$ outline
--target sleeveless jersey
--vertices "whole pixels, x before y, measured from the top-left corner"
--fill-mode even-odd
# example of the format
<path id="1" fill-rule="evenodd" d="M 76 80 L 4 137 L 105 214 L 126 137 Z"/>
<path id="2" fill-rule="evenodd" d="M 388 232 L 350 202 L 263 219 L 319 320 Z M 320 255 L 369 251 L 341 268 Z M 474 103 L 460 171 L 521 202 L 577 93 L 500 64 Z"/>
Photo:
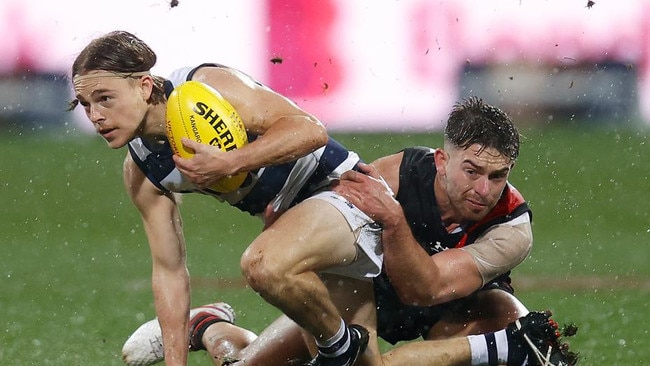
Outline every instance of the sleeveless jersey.
<path id="1" fill-rule="evenodd" d="M 472 243 L 491 226 L 509 221 L 526 212 L 532 214 L 522 195 L 513 186 L 508 183 L 495 207 L 480 221 L 469 225 L 457 233 L 448 233 L 442 222 L 435 197 L 433 187 L 436 170 L 433 155 L 434 149 L 420 147 L 405 149 L 400 169 L 400 183 L 396 198 L 403 208 L 407 220 L 418 243 L 431 255 L 450 248 L 458 248 Z"/>
<path id="2" fill-rule="evenodd" d="M 262 214 L 268 204 L 272 203 L 275 209 L 286 209 L 325 188 L 347 170 L 357 169 L 357 164 L 360 160 L 357 154 L 349 150 L 330 137 L 326 145 L 307 155 L 289 163 L 266 167 L 250 172 L 241 187 L 233 192 L 221 193 L 208 189 L 200 189 L 195 186 L 177 170 L 172 158 L 173 153 L 168 142 L 154 144 L 140 138 L 136 138 L 127 144 L 131 156 L 137 165 L 154 185 L 165 192 L 187 193 L 194 192 L 209 195 L 226 202 L 252 215 Z M 165 83 L 165 89 L 168 95 L 175 86 L 191 79 L 195 71 L 203 66 L 216 67 L 223 67 L 217 64 L 203 64 L 195 68 L 187 67 L 174 71 Z M 256 136 L 249 136 L 249 142 L 255 140 Z"/>
<path id="3" fill-rule="evenodd" d="M 410 228 L 416 240 L 430 256 L 445 250 L 470 245 L 488 229 L 494 225 L 509 221 L 526 212 L 532 214 L 521 194 L 512 185 L 507 184 L 499 201 L 484 219 L 468 226 L 461 231 L 449 233 L 443 225 L 433 189 L 436 170 L 433 157 L 434 149 L 423 147 L 405 148 L 399 172 L 399 189 L 396 196 L 401 205 Z M 385 272 L 374 279 L 375 294 L 378 310 L 378 332 L 381 337 L 393 344 L 398 341 L 412 339 L 422 335 L 429 327 L 437 321 L 440 311 L 446 304 L 424 307 L 406 305 L 401 303 L 397 294 Z M 509 271 L 486 284 L 486 288 L 496 283 L 509 288 L 510 280 Z"/>

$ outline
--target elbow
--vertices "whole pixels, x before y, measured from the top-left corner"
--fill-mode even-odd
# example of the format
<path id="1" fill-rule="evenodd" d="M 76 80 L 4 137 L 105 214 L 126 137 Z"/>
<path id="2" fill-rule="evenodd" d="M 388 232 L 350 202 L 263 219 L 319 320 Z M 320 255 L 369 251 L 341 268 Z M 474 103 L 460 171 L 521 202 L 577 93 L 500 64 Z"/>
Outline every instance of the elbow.
<path id="1" fill-rule="evenodd" d="M 153 257 L 152 274 L 153 279 L 160 279 L 163 281 L 173 280 L 175 281 L 179 280 L 188 281 L 189 277 L 189 272 L 187 266 L 183 257 L 176 260 L 167 260 L 155 257 Z"/>
<path id="2" fill-rule="evenodd" d="M 322 124 L 318 123 L 313 135 L 313 141 L 315 148 L 319 148 L 326 145 L 328 143 L 329 137 L 328 133 L 326 129 Z"/>
<path id="3" fill-rule="evenodd" d="M 320 147 L 326 145 L 329 139 L 329 135 L 327 130 L 323 123 L 322 123 L 316 118 L 312 116 L 306 116 L 306 120 L 309 123 L 302 123 L 303 129 L 303 136 L 308 136 L 310 142 L 316 147 Z"/>

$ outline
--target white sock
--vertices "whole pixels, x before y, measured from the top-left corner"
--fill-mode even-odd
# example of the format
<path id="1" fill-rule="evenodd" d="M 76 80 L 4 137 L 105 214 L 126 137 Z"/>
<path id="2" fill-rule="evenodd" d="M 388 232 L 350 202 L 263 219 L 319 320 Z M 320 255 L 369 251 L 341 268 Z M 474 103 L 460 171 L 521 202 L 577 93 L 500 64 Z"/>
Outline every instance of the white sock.
<path id="1" fill-rule="evenodd" d="M 341 319 L 340 327 L 336 334 L 332 337 L 324 341 L 319 341 L 317 338 L 316 342 L 320 353 L 327 357 L 336 357 L 342 354 L 348 350 L 350 343 L 350 338 L 348 330 L 345 322 Z"/>
<path id="2" fill-rule="evenodd" d="M 471 356 L 471 366 L 493 366 L 506 364 L 508 356 L 508 343 L 505 329 L 497 332 L 483 334 L 481 335 L 472 335 L 467 337 L 470 344 Z"/>

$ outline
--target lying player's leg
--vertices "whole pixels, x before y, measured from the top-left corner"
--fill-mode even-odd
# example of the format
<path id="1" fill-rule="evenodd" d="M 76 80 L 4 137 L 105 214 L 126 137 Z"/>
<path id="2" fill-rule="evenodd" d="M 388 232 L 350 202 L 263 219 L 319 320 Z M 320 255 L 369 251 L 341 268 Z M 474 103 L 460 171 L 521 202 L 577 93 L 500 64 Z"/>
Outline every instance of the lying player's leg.
<path id="1" fill-rule="evenodd" d="M 440 340 L 455 339 L 466 336 L 470 345 L 472 365 L 482 364 L 493 365 L 543 365 L 547 366 L 560 365 L 570 366 L 577 362 L 577 356 L 568 350 L 568 345 L 561 341 L 557 323 L 550 318 L 550 312 L 529 312 L 520 300 L 513 295 L 509 286 L 496 288 L 483 290 L 446 308 L 439 321 L 432 326 L 426 336 L 427 340 Z M 458 356 L 458 351 L 452 353 Z"/>
<path id="2" fill-rule="evenodd" d="M 424 338 L 430 340 L 447 339 L 455 337 L 486 333 L 502 329 L 515 320 L 526 315 L 529 311 L 515 296 L 508 292 L 500 289 L 492 289 L 488 290 L 482 290 L 473 295 L 444 306 L 440 307 L 441 311 L 438 320 L 431 327 Z"/>
<path id="3" fill-rule="evenodd" d="M 257 338 L 253 332 L 234 325 L 234 313 L 229 305 L 222 303 L 214 303 L 192 309 L 190 313 L 190 322 L 193 332 L 189 335 L 192 351 L 205 350 L 215 365 L 220 366 L 243 359 L 248 366 L 283 365 L 299 359 L 306 363 L 311 357 L 303 335 L 302 329 L 286 316 L 282 316 L 266 328 Z M 128 366 L 149 366 L 163 361 L 163 353 L 161 329 L 156 317 L 138 327 L 125 343 L 122 352 L 122 359 Z"/>
<path id="4" fill-rule="evenodd" d="M 462 366 L 475 365 L 470 363 L 471 359 L 471 351 L 468 340 L 464 337 L 433 341 L 416 341 L 395 347 L 382 355 L 382 366 Z"/>
<path id="5" fill-rule="evenodd" d="M 478 365 L 497 366 L 501 365 L 518 366 L 572 366 L 576 364 L 578 359 L 577 354 L 568 351 L 568 344 L 564 343 L 556 322 L 550 318 L 550 312 L 533 312 L 509 324 L 505 329 L 484 334 L 439 340 L 413 342 L 397 347 L 383 356 L 383 366 L 445 366 Z"/>
<path id="6" fill-rule="evenodd" d="M 226 345 L 234 343 L 227 338 L 234 335 L 222 333 L 227 329 L 225 325 L 218 327 L 218 323 L 206 329 L 200 337 L 208 352 L 213 360 L 229 360 L 233 361 L 232 365 L 260 366 L 297 364 L 305 365 L 317 352 L 313 337 L 302 330 L 295 322 L 283 315 L 269 326 L 253 341 L 234 357 L 222 343 L 226 340 Z M 328 290 L 334 304 L 339 309 L 344 320 L 350 324 L 364 324 L 369 332 L 371 340 L 357 365 L 361 366 L 365 365 L 372 366 L 379 365 L 380 356 L 375 327 L 376 319 L 373 297 L 372 281 L 362 281 L 330 273 L 325 273 L 320 276 Z"/>
<path id="7" fill-rule="evenodd" d="M 303 365 L 312 358 L 305 340 L 314 341 L 311 336 L 307 337 L 299 326 L 285 315 L 282 315 L 261 332 L 259 336 L 244 349 L 240 351 L 236 358 L 239 361 L 232 364 L 234 366 L 244 365 L 251 366 L 292 365 Z M 210 352 L 210 356 L 214 359 L 220 357 L 220 353 L 214 353 Z"/>
<path id="8" fill-rule="evenodd" d="M 209 355 L 215 365 L 220 366 L 229 364 L 237 360 L 240 356 L 240 351 L 250 346 L 250 345 L 257 337 L 254 333 L 230 323 L 224 322 L 220 322 L 207 327 L 204 331 L 198 342 L 202 347 Z"/>
<path id="9" fill-rule="evenodd" d="M 528 365 L 567 366 L 575 365 L 578 356 L 568 350 L 557 329 L 557 323 L 549 318 L 549 313 L 533 312 L 511 323 L 506 328 L 493 333 L 431 341 L 416 341 L 402 345 L 382 355 L 382 361 L 375 360 L 377 346 L 371 341 L 361 361 L 363 365 L 408 366 L 501 365 L 523 365 L 528 361 Z M 283 315 L 262 332 L 259 337 L 233 358 L 225 358 L 229 354 L 225 349 L 209 345 L 211 341 L 227 338 L 229 333 L 235 329 L 228 327 L 229 323 L 222 322 L 214 323 L 207 328 L 201 338 L 216 365 L 221 366 L 226 359 L 229 365 L 261 366 L 302 364 L 311 357 L 304 339 L 312 341 L 311 337 L 303 338 L 300 327 Z M 162 347 L 160 343 L 160 327 L 150 327 L 148 332 L 139 331 L 146 325 L 156 321 L 155 319 L 144 324 L 129 339 L 128 343 L 143 345 L 159 345 L 159 358 L 153 359 L 149 353 L 139 352 L 133 347 L 125 347 L 124 361 L 131 366 L 146 366 L 162 361 Z"/>

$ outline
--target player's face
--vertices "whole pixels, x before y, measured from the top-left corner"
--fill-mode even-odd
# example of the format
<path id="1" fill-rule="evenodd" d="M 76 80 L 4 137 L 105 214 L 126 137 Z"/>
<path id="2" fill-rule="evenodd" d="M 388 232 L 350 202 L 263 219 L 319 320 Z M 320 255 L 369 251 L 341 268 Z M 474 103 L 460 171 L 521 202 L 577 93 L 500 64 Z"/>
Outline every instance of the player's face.
<path id="1" fill-rule="evenodd" d="M 502 155 L 496 150 L 492 148 L 482 149 L 481 145 L 475 144 L 466 149 L 452 148 L 445 148 L 441 179 L 442 185 L 452 212 L 452 217 L 459 221 L 477 221 L 483 218 L 497 203 L 506 185 L 509 174 L 514 164 L 510 159 Z"/>
<path id="2" fill-rule="evenodd" d="M 87 73 L 90 75 L 96 73 L 97 77 L 88 78 L 75 83 L 75 93 L 88 118 L 93 124 L 97 133 L 103 137 L 111 148 L 119 148 L 124 146 L 132 139 L 141 128 L 148 109 L 148 105 L 142 89 L 138 78 L 127 78 L 112 76 L 103 71 Z"/>

